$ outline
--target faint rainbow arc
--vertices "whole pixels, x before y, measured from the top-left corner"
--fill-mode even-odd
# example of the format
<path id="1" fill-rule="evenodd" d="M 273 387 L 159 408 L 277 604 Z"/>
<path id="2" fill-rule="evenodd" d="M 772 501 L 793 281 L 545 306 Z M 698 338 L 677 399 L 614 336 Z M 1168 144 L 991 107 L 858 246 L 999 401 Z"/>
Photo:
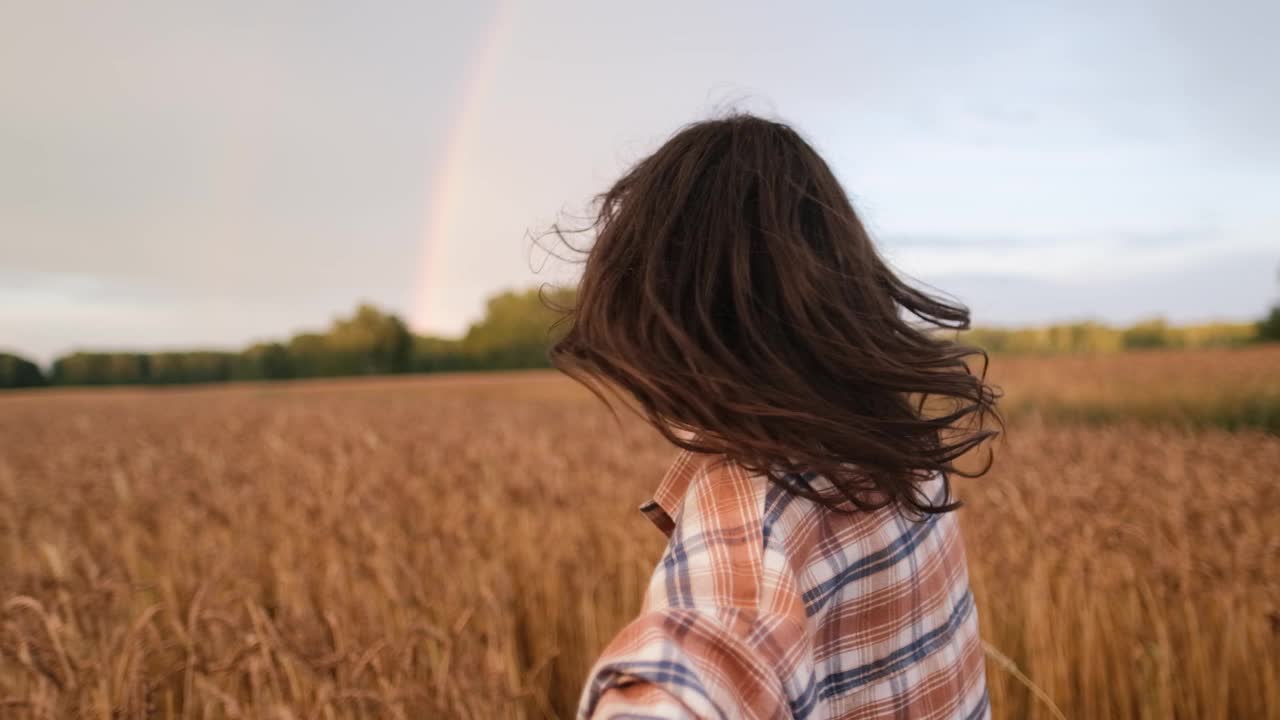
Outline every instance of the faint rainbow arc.
<path id="1" fill-rule="evenodd" d="M 492 82 L 497 62 L 509 35 L 514 16 L 515 0 L 498 0 L 482 40 L 467 67 L 457 110 L 445 135 L 444 155 L 433 174 L 418 268 L 413 305 L 410 315 L 411 324 L 416 330 L 427 331 L 438 329 L 441 319 L 432 315 L 439 298 L 440 284 L 443 274 L 439 267 L 446 253 L 445 246 L 457 228 L 458 180 L 463 173 L 466 154 L 481 106 Z"/>

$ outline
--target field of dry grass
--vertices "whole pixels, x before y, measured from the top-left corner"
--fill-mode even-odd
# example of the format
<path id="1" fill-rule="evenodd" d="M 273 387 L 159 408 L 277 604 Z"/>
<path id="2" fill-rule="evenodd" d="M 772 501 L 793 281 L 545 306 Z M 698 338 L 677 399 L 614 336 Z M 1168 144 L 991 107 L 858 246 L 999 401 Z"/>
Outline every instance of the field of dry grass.
<path id="1" fill-rule="evenodd" d="M 1150 425 L 1191 429 L 1214 427 L 1232 430 L 1252 428 L 1280 435 L 1280 355 L 1274 346 L 1232 350 L 1166 351 L 1133 351 L 1125 353 L 1047 357 L 1024 356 L 998 357 L 991 372 L 1010 390 L 1004 409 L 1013 419 L 1035 414 L 1049 420 L 1096 423 L 1131 420 Z"/>
<path id="2" fill-rule="evenodd" d="M 638 607 L 641 589 L 662 548 L 662 538 L 634 510 L 673 454 L 654 433 L 628 417 L 616 423 L 590 396 L 553 375 L 537 373 L 161 390 L 45 391 L 0 396 L 0 718 L 568 718 L 592 655 Z M 1280 715 L 1280 438 L 1256 429 L 1230 432 L 1193 419 L 1277 387 L 1280 354 L 1273 350 L 997 361 L 992 373 L 1008 386 L 1012 419 L 989 477 L 959 482 L 973 576 L 989 651 L 989 678 L 996 716 L 1012 718 L 1256 718 Z"/>

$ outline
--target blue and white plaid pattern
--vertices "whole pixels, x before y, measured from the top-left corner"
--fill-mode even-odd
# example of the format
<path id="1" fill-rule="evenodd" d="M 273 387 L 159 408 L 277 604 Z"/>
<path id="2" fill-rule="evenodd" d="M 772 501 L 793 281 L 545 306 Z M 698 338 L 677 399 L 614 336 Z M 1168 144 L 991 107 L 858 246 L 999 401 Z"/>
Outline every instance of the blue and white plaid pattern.
<path id="1" fill-rule="evenodd" d="M 964 553 L 954 512 L 913 522 L 896 510 L 841 513 L 794 494 L 723 459 L 683 453 L 643 510 L 671 539 L 647 591 L 642 612 L 608 646 L 592 671 L 579 708 L 580 718 L 838 718 L 844 720 L 895 718 L 986 718 L 990 716 L 976 612 L 968 583 Z M 820 493 L 834 490 L 823 478 L 810 478 L 810 485 Z M 942 492 L 936 479 L 921 489 L 932 494 Z"/>

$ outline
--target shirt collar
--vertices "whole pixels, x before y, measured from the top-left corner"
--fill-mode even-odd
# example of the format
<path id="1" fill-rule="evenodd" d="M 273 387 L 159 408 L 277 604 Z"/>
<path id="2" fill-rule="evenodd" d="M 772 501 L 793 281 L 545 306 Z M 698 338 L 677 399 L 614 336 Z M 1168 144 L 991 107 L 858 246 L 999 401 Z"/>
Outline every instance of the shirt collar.
<path id="1" fill-rule="evenodd" d="M 640 511 L 665 534 L 670 537 L 675 527 L 675 518 L 690 484 L 703 464 L 703 459 L 707 456 L 699 455 L 682 449 L 656 489 L 651 499 L 640 506 Z"/>

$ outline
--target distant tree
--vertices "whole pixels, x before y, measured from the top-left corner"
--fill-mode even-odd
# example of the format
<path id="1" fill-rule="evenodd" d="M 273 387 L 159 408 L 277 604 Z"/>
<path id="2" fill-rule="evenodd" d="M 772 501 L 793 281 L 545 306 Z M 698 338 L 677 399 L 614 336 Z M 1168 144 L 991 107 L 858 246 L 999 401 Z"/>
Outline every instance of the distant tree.
<path id="1" fill-rule="evenodd" d="M 1256 324 L 1246 323 L 1219 322 L 1171 328 L 1170 332 L 1174 337 L 1174 346 L 1191 348 L 1236 347 L 1245 345 L 1257 339 L 1258 329 Z"/>
<path id="2" fill-rule="evenodd" d="M 1275 342 L 1280 341 L 1280 302 L 1272 306 L 1268 315 L 1257 324 L 1257 340 L 1265 342 Z"/>
<path id="3" fill-rule="evenodd" d="M 113 372 L 124 364 L 114 359 L 115 353 L 75 352 L 55 359 L 53 364 L 52 381 L 58 385 L 99 385 L 112 384 L 116 382 Z"/>
<path id="4" fill-rule="evenodd" d="M 260 343 L 249 347 L 237 356 L 232 363 L 231 378 L 237 380 L 263 380 L 286 379 L 293 377 L 295 372 L 294 364 L 287 347 L 280 343 Z"/>
<path id="5" fill-rule="evenodd" d="M 1138 349 L 1167 347 L 1172 345 L 1170 329 L 1165 320 L 1157 318 L 1139 323 L 1125 330 L 1123 334 L 1123 347 L 1131 349 Z"/>
<path id="6" fill-rule="evenodd" d="M 327 374 L 332 364 L 330 360 L 331 353 L 326 336 L 319 333 L 300 333 L 291 338 L 287 346 L 287 351 L 296 377 L 314 377 Z"/>
<path id="7" fill-rule="evenodd" d="M 410 372 L 443 372 L 476 369 L 476 364 L 473 358 L 463 350 L 461 341 L 431 336 L 414 336 L 410 362 Z"/>
<path id="8" fill-rule="evenodd" d="M 408 370 L 413 341 L 413 337 L 402 320 L 393 314 L 384 313 L 369 304 L 361 304 L 351 317 L 336 319 L 326 337 L 326 341 L 329 351 L 340 356 L 339 362 L 348 372 L 343 374 L 380 374 L 404 372 Z"/>
<path id="9" fill-rule="evenodd" d="M 0 388 L 17 388 L 42 386 L 46 384 L 46 379 L 38 366 L 25 358 L 16 355 L 0 353 Z"/>
<path id="10" fill-rule="evenodd" d="M 147 382 L 150 371 L 150 358 L 147 354 L 131 353 L 112 353 L 103 355 L 102 362 L 102 371 L 105 375 L 104 381 L 110 384 L 134 384 Z"/>
<path id="11" fill-rule="evenodd" d="M 1097 353 L 1103 353 L 1119 350 L 1122 346 L 1122 338 L 1121 334 L 1110 328 L 1097 322 L 1083 322 L 1070 325 L 1070 340 L 1068 350 L 1072 352 Z"/>
<path id="12" fill-rule="evenodd" d="M 217 382 L 230 380 L 236 355 L 232 353 L 213 351 L 196 351 L 192 352 L 174 352 L 158 353 L 149 355 L 147 382 L 157 384 L 176 384 Z"/>
<path id="13" fill-rule="evenodd" d="M 1272 307 L 1267 317 L 1266 317 L 1257 324 L 1257 337 L 1260 341 L 1269 342 L 1280 342 L 1280 304 Z"/>
<path id="14" fill-rule="evenodd" d="M 544 294 L 536 288 L 521 292 L 505 292 L 488 299 L 484 318 L 471 326 L 462 341 L 463 350 L 473 357 L 480 366 L 495 368 L 521 368 L 544 367 L 548 366 L 547 349 L 554 340 L 557 329 L 552 327 L 559 314 L 547 303 L 563 305 L 572 301 L 571 292 L 562 290 Z"/>

